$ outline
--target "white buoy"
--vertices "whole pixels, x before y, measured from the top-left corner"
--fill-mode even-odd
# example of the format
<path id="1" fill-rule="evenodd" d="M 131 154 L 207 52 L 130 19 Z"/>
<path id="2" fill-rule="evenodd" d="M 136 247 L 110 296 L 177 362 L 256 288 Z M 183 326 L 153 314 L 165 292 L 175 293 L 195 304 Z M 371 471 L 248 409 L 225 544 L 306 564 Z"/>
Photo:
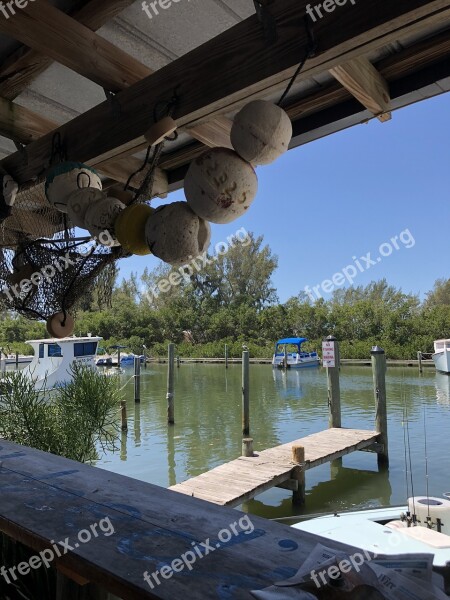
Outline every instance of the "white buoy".
<path id="1" fill-rule="evenodd" d="M 67 212 L 67 202 L 70 194 L 78 189 L 85 188 L 91 188 L 102 189 L 102 183 L 96 171 L 84 164 L 73 162 L 66 162 L 58 165 L 53 168 L 46 178 L 45 189 L 46 196 L 49 202 L 58 210 L 65 213 Z"/>
<path id="2" fill-rule="evenodd" d="M 211 230 L 209 224 L 193 212 L 186 202 L 177 202 L 157 208 L 148 218 L 146 224 L 146 241 L 152 253 L 165 262 L 175 266 L 186 264 L 192 259 L 201 255 L 208 249 L 211 236 Z"/>
<path id="3" fill-rule="evenodd" d="M 192 162 L 186 175 L 184 182 L 185 194 L 189 205 L 196 214 L 207 221 L 219 224 L 225 224 L 234 221 L 245 213 L 256 196 L 258 185 L 257 176 L 252 166 L 233 151 L 225 148 L 214 148 L 204 153 Z"/>
<path id="4" fill-rule="evenodd" d="M 287 151 L 292 137 L 292 123 L 286 112 L 278 106 L 270 102 L 262 100 L 255 100 L 244 106 L 235 117 L 230 136 L 233 147 L 242 158 L 254 165 L 263 165 L 270 164 Z"/>
<path id="5" fill-rule="evenodd" d="M 107 246 L 115 246 L 120 245 L 116 238 L 112 234 L 114 223 L 121 211 L 125 209 L 125 205 L 116 198 L 107 197 L 90 206 L 87 210 L 84 217 L 85 225 L 91 235 L 96 238 L 101 243 Z"/>
<path id="6" fill-rule="evenodd" d="M 89 207 L 107 197 L 105 193 L 98 189 L 92 188 L 84 188 L 82 189 L 78 189 L 70 194 L 67 201 L 67 213 L 70 220 L 74 226 L 86 229 L 85 218 L 86 213 Z"/>

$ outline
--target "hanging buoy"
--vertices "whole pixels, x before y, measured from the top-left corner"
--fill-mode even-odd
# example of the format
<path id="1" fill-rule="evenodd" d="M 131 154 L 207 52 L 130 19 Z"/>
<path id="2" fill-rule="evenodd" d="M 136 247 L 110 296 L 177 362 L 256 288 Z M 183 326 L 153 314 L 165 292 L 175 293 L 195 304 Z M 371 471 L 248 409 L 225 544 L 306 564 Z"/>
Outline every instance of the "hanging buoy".
<path id="1" fill-rule="evenodd" d="M 286 112 L 278 106 L 270 102 L 262 100 L 255 100 L 243 107 L 235 117 L 230 136 L 233 147 L 242 158 L 254 165 L 263 165 L 270 164 L 287 151 L 292 137 L 292 123 Z"/>
<path id="2" fill-rule="evenodd" d="M 72 316 L 67 313 L 60 312 L 55 314 L 48 318 L 47 323 L 47 330 L 50 335 L 56 338 L 60 339 L 71 336 L 74 330 L 74 320 Z"/>
<path id="3" fill-rule="evenodd" d="M 121 246 L 128 252 L 132 254 L 142 256 L 150 254 L 151 252 L 146 240 L 146 224 L 147 220 L 154 210 L 146 204 L 139 203 L 127 207 L 120 212 L 114 223 L 114 234 Z"/>
<path id="4" fill-rule="evenodd" d="M 171 117 L 167 116 L 158 121 L 152 125 L 148 131 L 144 135 L 145 138 L 151 147 L 161 143 L 165 138 L 169 136 L 177 129 L 177 125 L 175 121 Z"/>
<path id="5" fill-rule="evenodd" d="M 120 244 L 112 234 L 114 223 L 121 211 L 125 209 L 125 205 L 116 198 L 107 197 L 88 207 L 84 217 L 85 225 L 90 234 L 98 240 L 102 244 L 108 246 L 116 246 Z"/>
<path id="6" fill-rule="evenodd" d="M 233 151 L 225 148 L 215 148 L 205 152 L 191 163 L 184 181 L 185 194 L 189 205 L 196 214 L 207 221 L 220 224 L 230 223 L 244 214 L 256 196 L 258 185 L 256 173 L 252 166 Z"/>
<path id="7" fill-rule="evenodd" d="M 18 190 L 18 185 L 9 174 L 4 173 L 4 174 L 0 176 L 0 222 L 7 218 L 11 213 L 16 197 Z"/>
<path id="8" fill-rule="evenodd" d="M 58 210 L 65 213 L 67 212 L 67 202 L 70 194 L 78 189 L 89 188 L 102 189 L 102 184 L 100 178 L 95 170 L 81 163 L 73 162 L 64 162 L 54 167 L 46 178 L 45 189 L 46 196 L 49 202 Z"/>
<path id="9" fill-rule="evenodd" d="M 81 189 L 74 190 L 68 197 L 67 204 L 67 213 L 70 220 L 74 226 L 86 229 L 85 220 L 85 216 L 87 211 L 90 206 L 106 198 L 107 197 L 105 193 L 98 189 L 92 188 L 85 188 Z"/>
<path id="10" fill-rule="evenodd" d="M 152 253 L 165 262 L 175 266 L 183 265 L 192 259 L 201 255 L 208 249 L 211 236 L 211 230 L 209 224 L 193 212 L 186 202 L 177 202 L 157 208 L 148 218 L 145 230 L 147 243 Z"/>

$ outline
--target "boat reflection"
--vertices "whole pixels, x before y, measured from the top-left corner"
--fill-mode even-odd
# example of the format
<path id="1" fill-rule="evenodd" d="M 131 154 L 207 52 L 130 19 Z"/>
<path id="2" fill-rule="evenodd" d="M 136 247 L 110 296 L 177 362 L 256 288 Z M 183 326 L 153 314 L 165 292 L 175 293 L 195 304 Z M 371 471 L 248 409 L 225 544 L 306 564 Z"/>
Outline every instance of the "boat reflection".
<path id="1" fill-rule="evenodd" d="M 436 396 L 438 404 L 445 405 L 450 405 L 450 375 L 443 373 L 436 372 L 435 376 L 435 380 Z"/>
<path id="2" fill-rule="evenodd" d="M 304 382 L 305 372 L 301 370 L 285 370 L 273 369 L 272 372 L 276 390 L 279 396 L 288 399 L 299 399 L 303 397 L 305 393 L 305 387 Z"/>

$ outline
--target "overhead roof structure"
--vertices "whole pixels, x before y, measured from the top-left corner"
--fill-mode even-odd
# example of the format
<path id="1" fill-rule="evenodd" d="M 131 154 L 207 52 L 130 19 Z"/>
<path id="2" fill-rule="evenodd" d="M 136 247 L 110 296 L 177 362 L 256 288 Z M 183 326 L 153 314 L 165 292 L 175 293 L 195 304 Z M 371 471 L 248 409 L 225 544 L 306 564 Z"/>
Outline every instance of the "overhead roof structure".
<path id="1" fill-rule="evenodd" d="M 60 136 L 68 159 L 94 165 L 103 176 L 123 184 L 142 163 L 146 147 L 144 134 L 154 120 L 155 108 L 177 97 L 174 115 L 181 131 L 177 140 L 166 145 L 159 166 L 155 192 L 158 196 L 182 186 L 189 162 L 209 146 L 230 146 L 229 132 L 236 111 L 254 97 L 277 101 L 308 51 L 309 55 L 286 100 L 285 107 L 294 125 L 292 148 L 371 119 L 389 120 L 399 108 L 450 90 L 450 0 L 339 0 L 326 0 L 331 12 L 311 13 L 314 3 L 298 0 L 163 0 L 147 3 L 147 13 L 139 0 L 88 0 L 83 2 L 32 0 L 23 8 L 7 18 L 0 14 L 0 164 L 23 186 L 39 183 L 51 160 L 56 131 Z"/>

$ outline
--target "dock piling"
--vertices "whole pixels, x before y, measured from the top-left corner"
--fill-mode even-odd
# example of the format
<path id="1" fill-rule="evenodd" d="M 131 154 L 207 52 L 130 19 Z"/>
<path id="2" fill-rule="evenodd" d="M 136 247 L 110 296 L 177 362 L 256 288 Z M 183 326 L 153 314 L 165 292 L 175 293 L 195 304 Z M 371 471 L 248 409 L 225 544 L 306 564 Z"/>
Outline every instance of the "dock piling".
<path id="1" fill-rule="evenodd" d="M 177 368 L 180 368 L 180 357 L 181 356 L 177 355 Z"/>
<path id="2" fill-rule="evenodd" d="M 302 466 L 295 467 L 292 472 L 292 479 L 298 482 L 297 489 L 293 491 L 292 501 L 294 505 L 301 505 L 305 503 L 305 473 L 304 469 L 305 457 L 305 450 L 304 446 L 298 445 L 292 445 L 292 462 Z"/>
<path id="3" fill-rule="evenodd" d="M 249 413 L 249 351 L 245 350 L 242 355 L 242 432 L 244 437 L 249 435 L 250 432 Z"/>
<path id="4" fill-rule="evenodd" d="M 168 363 L 167 386 L 167 395 L 166 395 L 168 407 L 168 424 L 175 424 L 174 415 L 174 344 L 172 343 L 168 345 Z"/>
<path id="5" fill-rule="evenodd" d="M 422 352 L 418 350 L 417 355 L 419 369 L 419 373 L 421 374 L 423 373 L 422 358 Z"/>
<path id="6" fill-rule="evenodd" d="M 141 366 L 140 357 L 136 356 L 134 358 L 134 398 L 136 403 L 140 403 L 140 386 L 141 378 L 140 374 Z"/>
<path id="7" fill-rule="evenodd" d="M 228 369 L 228 344 L 225 344 L 225 368 Z"/>
<path id="8" fill-rule="evenodd" d="M 335 366 L 327 366 L 328 390 L 329 422 L 329 428 L 341 428 L 341 410 L 340 387 L 340 377 L 339 379 L 340 361 L 339 344 L 337 340 L 334 336 L 329 336 L 323 341 L 330 342 L 334 342 Z"/>
<path id="9" fill-rule="evenodd" d="M 386 467 L 389 465 L 388 444 L 387 410 L 386 397 L 386 386 L 385 382 L 386 368 L 386 360 L 385 351 L 378 346 L 374 346 L 371 351 L 373 375 L 374 394 L 376 409 L 376 431 L 380 433 L 380 442 L 382 445 L 382 450 L 377 454 L 378 464 L 379 467 Z"/>
<path id="10" fill-rule="evenodd" d="M 127 419 L 127 408 L 126 401 L 122 399 L 121 404 L 121 427 L 122 431 L 126 431 L 128 430 Z"/>
<path id="11" fill-rule="evenodd" d="M 252 457 L 254 456 L 253 445 L 253 438 L 244 438 L 242 441 L 242 456 L 247 457 Z"/>

